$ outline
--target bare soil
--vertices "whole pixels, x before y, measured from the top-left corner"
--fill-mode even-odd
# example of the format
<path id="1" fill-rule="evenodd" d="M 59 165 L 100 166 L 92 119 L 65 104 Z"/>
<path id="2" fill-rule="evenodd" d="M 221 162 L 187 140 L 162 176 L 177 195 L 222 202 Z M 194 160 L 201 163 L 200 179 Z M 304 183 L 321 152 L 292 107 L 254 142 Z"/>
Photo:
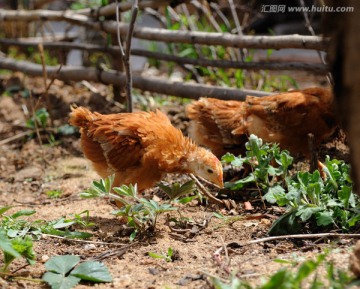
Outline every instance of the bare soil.
<path id="1" fill-rule="evenodd" d="M 250 240 L 267 236 L 267 231 L 275 218 L 281 214 L 282 210 L 275 207 L 262 208 L 261 202 L 256 201 L 252 202 L 253 210 L 245 211 L 241 198 L 235 198 L 239 208 L 228 211 L 212 205 L 200 204 L 197 201 L 180 207 L 181 215 L 190 220 L 184 228 L 172 228 L 168 220 L 172 217 L 179 218 L 178 213 L 174 212 L 161 216 L 155 232 L 144 235 L 133 243 L 129 242 L 129 233 L 120 219 L 111 214 L 115 207 L 108 201 L 103 199 L 80 199 L 79 193 L 90 186 L 91 182 L 99 177 L 89 167 L 80 150 L 78 135 L 62 136 L 55 133 L 56 143 L 49 145 L 49 133 L 41 132 L 42 146 L 36 135 L 11 138 L 29 130 L 23 126 L 29 117 L 26 113 L 26 109 L 31 111 L 43 92 L 42 79 L 25 78 L 21 74 L 1 79 L 0 92 L 12 89 L 12 96 L 0 96 L 0 206 L 14 206 L 7 214 L 22 209 L 34 209 L 37 213 L 29 218 L 33 220 L 54 220 L 89 210 L 90 220 L 96 224 L 93 228 L 74 228 L 92 233 L 93 237 L 87 240 L 69 240 L 51 236 L 44 236 L 34 244 L 38 262 L 32 266 L 24 266 L 25 262 L 21 260 L 14 262 L 9 270 L 28 278 L 40 278 L 45 270 L 43 263 L 51 256 L 70 254 L 79 255 L 83 260 L 100 259 L 108 266 L 113 277 L 113 283 L 95 285 L 99 288 L 211 288 L 208 276 L 217 276 L 224 279 L 229 278 L 229 272 L 236 272 L 244 279 L 257 284 L 284 265 L 274 262 L 275 259 L 311 258 L 328 248 L 333 249 L 331 255 L 338 268 L 347 269 L 349 252 L 354 244 L 354 240 L 318 240 L 308 239 L 300 240 L 288 239 L 251 245 L 231 246 L 227 249 L 228 257 L 222 252 L 219 256 L 215 255 L 218 249 L 229 243 L 243 244 Z M 121 108 L 104 97 L 110 94 L 109 88 L 103 85 L 91 84 L 99 90 L 95 94 L 79 83 L 64 83 L 56 80 L 49 91 L 55 128 L 66 123 L 70 104 L 74 102 L 101 112 L 120 112 Z M 322 146 L 320 153 L 322 157 L 326 154 L 348 160 L 348 151 L 343 134 L 338 133 L 337 137 Z M 186 132 L 187 122 L 182 105 L 171 103 L 160 108 L 169 113 L 173 122 Z M 0 280 L 1 288 L 47 288 L 47 285 L 27 280 Z M 147 252 L 166 253 L 169 247 L 175 250 L 174 261 L 170 262 L 149 257 Z M 236 221 L 227 223 L 212 216 L 214 212 L 220 212 L 227 216 L 241 216 Z M 164 195 L 155 187 L 146 193 L 147 197 L 162 201 Z M 58 190 L 62 192 L 60 198 L 52 199 L 45 193 L 51 190 Z M 180 176 L 168 176 L 167 182 L 179 181 Z M 32 90 L 32 97 L 24 95 L 24 89 Z M 307 166 L 307 162 L 298 163 L 297 167 L 302 168 Z M 88 288 L 90 284 L 83 283 L 76 288 Z"/>

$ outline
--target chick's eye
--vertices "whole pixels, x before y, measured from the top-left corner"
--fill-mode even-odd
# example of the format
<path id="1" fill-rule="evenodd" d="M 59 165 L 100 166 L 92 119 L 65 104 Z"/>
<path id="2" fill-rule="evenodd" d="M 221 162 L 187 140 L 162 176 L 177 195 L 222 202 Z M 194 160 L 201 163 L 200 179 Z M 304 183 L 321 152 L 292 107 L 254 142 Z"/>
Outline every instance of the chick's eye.
<path id="1" fill-rule="evenodd" d="M 207 172 L 211 174 L 213 173 L 213 170 L 209 169 L 207 169 Z"/>

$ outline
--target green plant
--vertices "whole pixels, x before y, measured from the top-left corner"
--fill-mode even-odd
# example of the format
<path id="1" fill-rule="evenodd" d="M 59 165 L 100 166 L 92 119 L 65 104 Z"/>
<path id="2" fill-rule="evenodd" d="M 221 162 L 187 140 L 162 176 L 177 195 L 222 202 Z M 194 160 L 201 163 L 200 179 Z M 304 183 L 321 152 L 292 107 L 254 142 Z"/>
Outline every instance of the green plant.
<path id="1" fill-rule="evenodd" d="M 167 194 L 170 199 L 170 201 L 174 201 L 178 203 L 185 204 L 197 198 L 202 198 L 201 194 L 196 193 L 198 194 L 191 196 L 187 196 L 190 194 L 194 192 L 195 190 L 194 183 L 195 182 L 191 180 L 183 184 L 175 183 L 170 186 L 168 186 L 162 183 L 159 183 L 158 186 Z"/>
<path id="2" fill-rule="evenodd" d="M 167 252 L 165 255 L 164 253 L 160 254 L 155 253 L 151 252 L 148 252 L 148 255 L 153 258 L 158 259 L 162 259 L 166 261 L 167 262 L 172 262 L 173 260 L 173 254 L 174 252 L 172 248 L 170 247 L 169 247 Z"/>
<path id="3" fill-rule="evenodd" d="M 280 263 L 292 265 L 291 267 L 284 267 L 269 277 L 269 278 L 264 284 L 257 286 L 253 286 L 247 282 L 239 279 L 234 275 L 230 278 L 230 282 L 226 283 L 215 277 L 211 277 L 211 282 L 215 289 L 297 289 L 304 288 L 306 283 L 306 288 L 319 289 L 331 288 L 332 289 L 344 289 L 356 284 L 357 284 L 353 277 L 349 276 L 346 272 L 335 268 L 333 262 L 326 260 L 326 254 L 320 254 L 313 260 L 307 260 L 301 263 L 282 260 L 276 260 Z M 324 264 L 326 268 L 326 273 L 325 278 L 319 279 L 318 272 L 320 265 Z"/>
<path id="4" fill-rule="evenodd" d="M 281 186 L 283 182 L 287 177 L 288 173 L 288 169 L 293 160 L 288 151 L 284 150 L 282 152 L 277 144 L 263 143 L 262 139 L 254 135 L 250 135 L 249 139 L 245 146 L 246 148 L 246 153 L 245 157 L 237 157 L 232 154 L 228 153 L 222 157 L 222 162 L 226 164 L 230 164 L 234 167 L 242 168 L 245 164 L 249 167 L 251 171 L 247 177 L 231 182 L 225 183 L 225 187 L 234 190 L 238 190 L 250 185 L 253 184 L 260 190 L 266 194 L 267 193 L 278 190 L 283 190 Z"/>
<path id="5" fill-rule="evenodd" d="M 343 231 L 347 231 L 358 228 L 358 222 L 360 219 L 360 214 L 359 197 L 352 192 L 352 182 L 350 178 L 350 166 L 343 161 L 335 160 L 331 160 L 327 155 L 325 165 L 322 169 L 325 173 L 326 177 L 322 178 L 318 169 L 312 173 L 306 172 L 297 172 L 292 178 L 287 180 L 287 186 L 286 191 L 280 192 L 274 192 L 266 197 L 268 201 L 288 208 L 288 213 L 281 217 L 274 223 L 269 232 L 271 234 L 285 234 L 289 232 L 298 232 L 299 225 L 291 226 L 297 223 L 309 222 L 325 228 L 334 227 Z"/>
<path id="6" fill-rule="evenodd" d="M 81 193 L 81 197 L 86 198 L 102 197 L 111 198 L 123 204 L 123 205 L 120 209 L 113 212 L 114 215 L 126 217 L 128 226 L 134 229 L 133 233 L 129 236 L 132 241 L 138 232 L 144 232 L 148 230 L 152 231 L 155 229 L 158 216 L 165 212 L 172 211 L 178 209 L 166 203 L 161 205 L 157 202 L 153 200 L 149 200 L 139 197 L 137 191 L 137 187 L 130 184 L 129 186 L 123 185 L 120 187 L 116 187 L 112 188 L 112 184 L 114 179 L 114 174 L 105 179 L 100 179 L 100 181 L 93 181 L 91 188 Z M 116 194 L 112 193 L 113 190 Z"/>
<path id="7" fill-rule="evenodd" d="M 352 191 L 352 182 L 350 178 L 350 166 L 343 161 L 326 158 L 325 164 L 321 169 L 327 177 L 322 177 L 318 169 L 312 173 L 306 172 L 298 172 L 290 176 L 288 169 L 292 165 L 293 159 L 287 151 L 281 151 L 277 144 L 267 144 L 252 134 L 246 144 L 246 156 L 244 157 L 227 154 L 223 156 L 222 161 L 235 167 L 242 168 L 245 164 L 251 172 L 245 177 L 224 185 L 231 190 L 238 190 L 250 187 L 255 187 L 267 202 L 281 206 L 287 206 L 287 212 L 272 224 L 269 234 L 274 235 L 297 233 L 305 227 L 300 224 L 306 223 L 310 225 L 315 224 L 320 227 L 340 229 L 344 231 L 357 228 L 360 215 L 359 199 Z"/>
<path id="8" fill-rule="evenodd" d="M 26 121 L 26 125 L 28 128 L 35 129 L 37 124 L 38 127 L 45 128 L 47 124 L 47 122 L 49 118 L 49 114 L 46 109 L 47 108 L 40 108 L 34 113 L 36 114 Z M 36 120 L 36 124 L 35 126 L 35 122 Z"/>
<path id="9" fill-rule="evenodd" d="M 81 280 L 86 281 L 99 283 L 102 282 L 112 282 L 112 278 L 107 267 L 103 263 L 92 261 L 87 261 L 79 263 L 80 261 L 80 257 L 71 255 L 66 255 L 62 256 L 56 256 L 49 259 L 45 264 L 47 271 L 43 276 L 42 279 L 50 285 L 52 289 L 68 289 L 72 288 L 78 284 Z"/>
<path id="10" fill-rule="evenodd" d="M 1 272 L 6 273 L 10 264 L 16 259 L 22 257 L 26 259 L 29 264 L 35 264 L 35 254 L 33 250 L 33 242 L 30 236 L 21 237 L 17 237 L 10 240 L 6 233 L 1 227 L 0 230 L 0 249 L 2 250 L 4 257 L 3 261 L 4 265 L 1 269 Z"/>
<path id="11" fill-rule="evenodd" d="M 92 236 L 92 234 L 84 232 L 74 231 L 69 230 L 73 224 L 81 224 L 78 217 L 72 220 L 71 219 L 61 218 L 56 220 L 50 221 L 40 220 L 32 221 L 28 221 L 20 217 L 35 215 L 36 211 L 32 210 L 20 210 L 10 215 L 5 215 L 5 211 L 6 212 L 13 207 L 9 206 L 0 208 L 0 227 L 6 234 L 10 238 L 23 238 L 28 235 L 35 239 L 40 239 L 42 234 L 49 234 L 71 238 L 88 238 Z M 81 214 L 85 212 L 79 213 Z"/>
<path id="12" fill-rule="evenodd" d="M 62 191 L 58 190 L 48 190 L 50 191 L 46 191 L 45 193 L 48 197 L 52 199 L 56 199 L 60 197 L 62 193 Z"/>
<path id="13" fill-rule="evenodd" d="M 90 227 L 95 226 L 95 223 L 89 221 L 90 215 L 90 214 L 89 210 L 85 210 L 78 214 L 74 214 L 69 216 L 73 216 L 73 221 L 74 221 L 79 225 L 82 227 L 86 228 Z M 85 214 L 85 218 L 83 218 L 82 214 Z"/>

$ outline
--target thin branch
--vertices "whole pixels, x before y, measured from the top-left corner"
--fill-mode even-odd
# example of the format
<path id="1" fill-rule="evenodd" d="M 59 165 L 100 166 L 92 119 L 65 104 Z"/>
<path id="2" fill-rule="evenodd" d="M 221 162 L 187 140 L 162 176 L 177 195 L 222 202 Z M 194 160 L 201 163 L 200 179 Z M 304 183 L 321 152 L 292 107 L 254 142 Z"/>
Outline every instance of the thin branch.
<path id="1" fill-rule="evenodd" d="M 116 21 L 118 26 L 117 33 L 117 37 L 118 45 L 120 50 L 120 54 L 123 60 L 124 56 L 125 58 L 125 53 L 123 48 L 121 38 L 120 29 L 119 22 L 120 24 L 119 9 L 119 5 L 118 0 L 116 0 L 117 9 L 116 10 Z"/>
<path id="2" fill-rule="evenodd" d="M 52 127 L 54 127 L 54 122 L 53 118 L 52 105 L 49 97 L 48 90 L 48 86 L 47 82 L 48 78 L 46 67 L 44 52 L 44 49 L 42 44 L 41 42 L 38 46 L 38 47 L 40 54 L 41 61 L 43 73 L 44 90 L 43 94 L 45 97 L 46 105 L 48 110 L 50 121 L 51 128 Z M 34 110 L 36 110 L 36 104 L 34 107 Z M 35 114 L 34 117 L 35 119 Z"/>
<path id="3" fill-rule="evenodd" d="M 230 88 L 178 82 L 174 82 L 162 79 L 152 78 L 147 78 L 134 75 L 133 78 L 133 87 L 144 91 L 148 91 L 162 94 L 175 96 L 193 99 L 197 99 L 201 97 L 210 97 L 227 100 L 245 100 L 247 95 L 258 96 L 263 96 L 272 94 L 273 93 L 251 90 L 242 90 L 234 88 Z M 70 66 L 71 67 L 64 66 L 55 78 L 66 81 L 80 81 L 84 80 L 100 82 L 110 84 L 118 84 L 125 85 L 126 81 L 125 75 L 114 70 L 102 71 L 95 68 Z M 0 57 L 0 68 L 15 71 L 20 71 L 26 74 L 34 76 L 42 76 L 42 69 L 40 65 L 25 61 L 19 61 L 6 57 Z M 48 66 L 47 69 L 49 75 L 57 72 L 58 67 Z"/>
<path id="4" fill-rule="evenodd" d="M 325 75 L 328 71 L 327 66 L 320 64 L 313 64 L 297 62 L 243 62 L 224 60 L 197 59 L 172 55 L 159 52 L 156 52 L 139 49 L 131 49 L 131 55 L 142 56 L 149 58 L 153 58 L 158 60 L 175 62 L 181 65 L 189 64 L 195 66 L 219 67 L 223 68 L 244 69 L 256 71 L 263 70 L 299 70 L 311 72 L 320 75 Z M 99 51 L 117 56 L 121 56 L 121 52 L 119 51 L 119 47 L 113 46 L 105 46 L 97 45 L 66 42 L 56 43 L 58 42 L 43 42 L 43 47 L 50 49 L 57 49 L 68 50 L 75 49 L 89 51 Z M 35 47 L 40 43 L 39 41 L 27 42 L 22 42 L 10 39 L 0 39 L 0 44 L 8 46 L 12 45 L 22 47 Z"/>
<path id="5" fill-rule="evenodd" d="M 84 243 L 93 244 L 104 245 L 121 246 L 127 246 L 126 244 L 114 243 L 107 242 L 95 241 L 86 240 L 76 239 L 67 238 L 62 236 L 53 235 L 49 234 L 42 234 L 43 237 L 47 237 L 61 239 L 73 242 Z"/>
<path id="6" fill-rule="evenodd" d="M 226 206 L 224 202 L 220 200 L 215 197 L 210 193 L 207 190 L 199 181 L 193 174 L 189 174 L 190 178 L 194 180 L 197 187 L 199 188 L 200 192 L 208 198 L 210 202 L 220 205 L 225 207 Z"/>
<path id="7" fill-rule="evenodd" d="M 308 12 L 304 9 L 303 10 L 303 14 L 305 21 L 306 26 L 312 36 L 316 36 L 316 34 L 311 24 L 310 20 L 308 16 Z M 327 74 L 327 79 L 330 85 L 334 85 L 334 81 L 331 73 L 330 70 Z M 319 57 L 321 61 L 325 66 L 326 64 L 326 62 L 323 56 L 320 51 L 317 51 Z M 305 8 L 305 4 L 304 0 L 299 0 L 300 4 L 303 8 Z"/>
<path id="8" fill-rule="evenodd" d="M 2 146 L 13 141 L 17 140 L 34 132 L 35 131 L 25 131 L 5 139 L 1 140 L 0 142 L 0 146 Z"/>
<path id="9" fill-rule="evenodd" d="M 332 233 L 320 233 L 316 234 L 303 234 L 289 235 L 273 236 L 259 239 L 251 240 L 247 242 L 243 243 L 235 243 L 241 247 L 249 245 L 278 240 L 285 240 L 293 238 L 294 239 L 299 239 L 320 238 L 338 238 L 336 237 L 343 238 L 352 238 L 356 239 L 360 238 L 360 234 L 352 234 Z"/>
<path id="10" fill-rule="evenodd" d="M 127 105 L 128 111 L 131 112 L 133 111 L 132 92 L 132 80 L 131 67 L 130 60 L 131 46 L 132 38 L 135 26 L 135 22 L 137 17 L 139 7 L 138 6 L 138 0 L 135 0 L 132 9 L 131 19 L 130 22 L 126 40 L 126 47 L 124 60 L 125 72 L 127 81 L 126 85 Z"/>
<path id="11" fill-rule="evenodd" d="M 237 34 L 241 36 L 243 36 L 243 32 L 241 26 L 240 21 L 238 17 L 237 11 L 234 3 L 233 0 L 228 0 L 230 8 L 235 25 Z M 240 50 L 240 57 L 243 62 L 245 58 L 245 55 L 246 51 Z"/>
<path id="12" fill-rule="evenodd" d="M 116 9 L 118 8 L 120 12 L 124 12 L 132 9 L 133 4 L 132 0 L 128 2 L 120 3 L 119 7 L 114 3 L 94 9 L 87 8 L 83 9 L 77 11 L 77 13 L 88 16 L 96 17 L 103 16 L 110 16 L 116 14 Z M 146 1 L 140 1 L 139 6 L 140 9 L 151 8 L 156 9 L 162 6 L 166 6 L 170 4 L 172 0 L 150 0 Z"/>

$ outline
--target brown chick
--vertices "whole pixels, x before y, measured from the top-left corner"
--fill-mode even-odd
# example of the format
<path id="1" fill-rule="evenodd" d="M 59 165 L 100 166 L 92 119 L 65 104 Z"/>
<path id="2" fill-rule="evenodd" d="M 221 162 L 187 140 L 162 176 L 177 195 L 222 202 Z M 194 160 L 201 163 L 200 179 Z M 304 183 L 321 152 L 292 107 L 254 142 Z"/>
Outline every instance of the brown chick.
<path id="1" fill-rule="evenodd" d="M 200 98 L 199 100 L 194 102 L 187 106 L 187 115 L 191 120 L 189 128 L 189 136 L 198 144 L 209 148 L 216 156 L 220 157 L 228 152 L 239 154 L 245 151 L 244 145 L 247 140 L 247 136 L 244 134 L 235 134 L 231 131 L 243 126 L 244 118 L 244 102 L 236 101 L 226 101 L 210 98 Z"/>
<path id="2" fill-rule="evenodd" d="M 281 148 L 287 149 L 292 153 L 300 153 L 308 156 L 309 152 L 307 135 L 311 133 L 315 136 L 316 145 L 331 135 L 335 130 L 337 123 L 334 111 L 332 93 L 327 89 L 314 87 L 302 90 L 298 90 L 264 97 L 247 96 L 245 102 L 235 101 L 224 101 L 212 99 L 202 99 L 190 105 L 187 110 L 189 118 L 193 120 L 192 126 L 196 129 L 190 130 L 190 136 L 199 144 L 208 147 L 219 157 L 227 151 L 237 154 L 243 153 L 245 141 L 243 137 L 247 135 L 254 134 L 266 141 L 279 143 Z M 210 138 L 212 142 L 205 141 Z"/>
<path id="3" fill-rule="evenodd" d="M 168 173 L 192 173 L 205 179 L 223 188 L 223 174 L 221 162 L 209 151 L 196 145 L 188 138 L 184 137 L 180 130 L 173 127 L 166 115 L 159 111 L 153 112 L 143 112 L 125 113 L 104 115 L 96 112 L 92 113 L 85 107 L 72 108 L 69 121 L 71 125 L 80 127 L 82 149 L 85 155 L 91 162 L 93 167 L 102 178 L 115 174 L 114 186 L 127 185 L 136 183 L 140 191 L 151 187 Z"/>

